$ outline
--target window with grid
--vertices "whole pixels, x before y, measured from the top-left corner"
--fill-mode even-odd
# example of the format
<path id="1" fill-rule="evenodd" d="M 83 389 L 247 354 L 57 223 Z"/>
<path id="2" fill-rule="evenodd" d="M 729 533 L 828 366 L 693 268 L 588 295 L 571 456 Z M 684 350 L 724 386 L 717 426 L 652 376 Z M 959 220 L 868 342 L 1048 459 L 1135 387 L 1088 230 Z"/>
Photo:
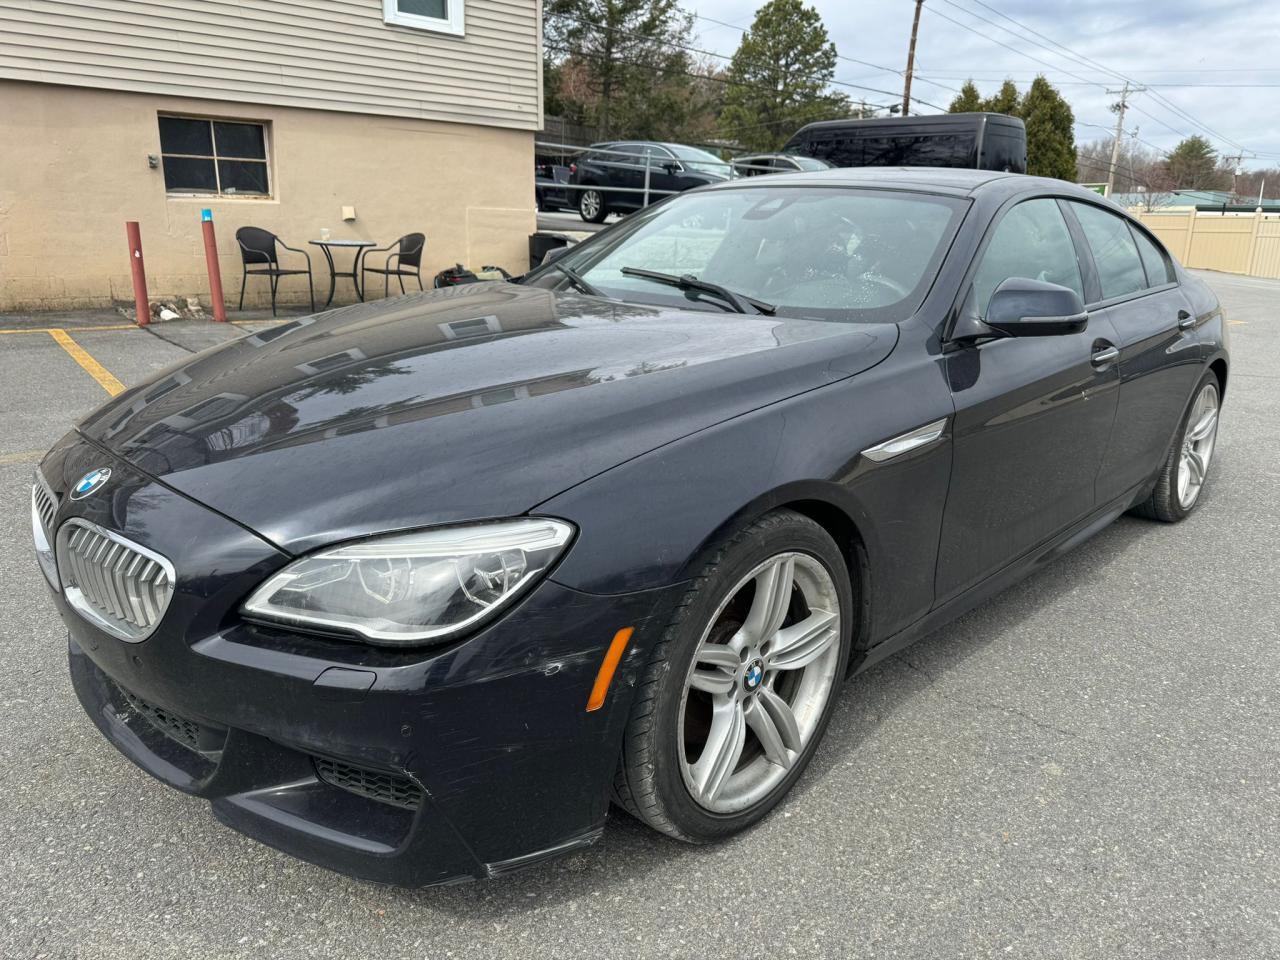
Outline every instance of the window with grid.
<path id="1" fill-rule="evenodd" d="M 265 197 L 270 195 L 267 155 L 267 133 L 265 123 L 194 118 L 160 115 L 159 120 L 161 151 L 166 192 L 179 194 Z"/>

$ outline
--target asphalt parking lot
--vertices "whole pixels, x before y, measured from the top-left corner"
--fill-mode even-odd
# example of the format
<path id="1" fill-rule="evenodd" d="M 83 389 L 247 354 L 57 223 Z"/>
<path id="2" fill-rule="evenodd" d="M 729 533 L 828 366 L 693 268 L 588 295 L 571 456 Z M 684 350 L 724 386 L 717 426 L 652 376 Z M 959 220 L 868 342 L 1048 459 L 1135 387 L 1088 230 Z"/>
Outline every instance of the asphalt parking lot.
<path id="1" fill-rule="evenodd" d="M 720 847 L 692 848 L 666 840 L 617 813 L 593 849 L 500 881 L 408 892 L 352 881 L 262 847 L 215 822 L 206 804 L 159 785 L 117 753 L 82 714 L 65 672 L 65 637 L 30 550 L 29 477 L 43 451 L 118 385 L 134 383 L 202 346 L 245 330 L 178 322 L 142 332 L 69 317 L 0 320 L 0 634 L 6 661 L 0 679 L 0 958 L 586 957 L 1136 957 L 1239 958 L 1280 956 L 1280 305 L 1280 283 L 1208 273 L 1231 322 L 1233 364 L 1210 486 L 1196 515 L 1177 527 L 1126 518 L 1010 592 L 846 685 L 824 745 L 792 797 L 758 828 Z"/>

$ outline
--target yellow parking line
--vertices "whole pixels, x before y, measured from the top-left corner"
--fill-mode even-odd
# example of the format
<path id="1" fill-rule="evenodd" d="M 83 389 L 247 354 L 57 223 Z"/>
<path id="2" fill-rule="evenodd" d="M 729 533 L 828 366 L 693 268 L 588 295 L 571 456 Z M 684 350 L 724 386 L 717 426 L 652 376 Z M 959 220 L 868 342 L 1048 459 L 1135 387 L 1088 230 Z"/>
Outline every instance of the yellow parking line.
<path id="1" fill-rule="evenodd" d="M 98 325 L 79 327 L 75 328 L 79 331 L 119 330 L 132 329 L 140 329 L 134 324 L 113 324 L 111 325 Z M 12 329 L 0 329 L 0 335 L 9 334 L 51 334 L 55 328 L 16 328 Z"/>
<path id="2" fill-rule="evenodd" d="M 0 465 L 9 465 L 17 463 L 30 462 L 36 462 L 42 458 L 44 451 L 33 450 L 6 454 L 0 454 Z"/>
<path id="3" fill-rule="evenodd" d="M 78 332 L 93 331 L 134 330 L 141 329 L 136 324 L 128 323 L 116 324 L 81 326 L 75 328 Z M 31 328 L 18 328 L 0 329 L 0 335 L 29 334 L 52 334 L 54 330 L 60 328 L 49 328 L 33 327 Z M 234 320 L 229 323 L 233 325 L 252 325 L 273 326 L 283 324 L 292 321 L 277 319 L 270 320 Z"/>
<path id="4" fill-rule="evenodd" d="M 87 372 L 113 397 L 124 391 L 125 386 L 100 364 L 64 330 L 59 328 L 52 328 L 47 331 L 52 338 Z"/>

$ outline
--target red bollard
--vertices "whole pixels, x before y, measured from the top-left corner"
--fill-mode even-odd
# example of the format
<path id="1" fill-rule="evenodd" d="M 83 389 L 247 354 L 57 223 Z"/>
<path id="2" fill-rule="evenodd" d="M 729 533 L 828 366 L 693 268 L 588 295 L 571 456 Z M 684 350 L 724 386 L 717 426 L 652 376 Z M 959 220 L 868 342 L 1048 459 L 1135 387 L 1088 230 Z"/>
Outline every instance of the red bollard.
<path id="1" fill-rule="evenodd" d="M 140 327 L 150 324 L 150 313 L 140 235 L 139 222 L 129 220 L 126 224 L 127 237 L 130 250 L 130 258 L 133 290 L 135 299 L 136 321 Z"/>
<path id="2" fill-rule="evenodd" d="M 209 283 L 211 304 L 215 322 L 227 322 L 225 306 L 211 208 L 201 210 L 202 227 Z"/>

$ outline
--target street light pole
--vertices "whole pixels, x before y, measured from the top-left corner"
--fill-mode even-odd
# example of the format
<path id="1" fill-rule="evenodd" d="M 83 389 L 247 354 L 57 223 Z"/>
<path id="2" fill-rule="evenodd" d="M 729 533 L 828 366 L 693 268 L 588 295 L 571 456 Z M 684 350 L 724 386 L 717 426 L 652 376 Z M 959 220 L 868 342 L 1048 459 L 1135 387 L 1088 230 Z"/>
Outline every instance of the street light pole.
<path id="1" fill-rule="evenodd" d="M 910 106 L 910 97 L 916 44 L 921 11 L 924 0 L 916 0 L 904 80 L 904 89 L 902 111 L 904 117 L 909 114 Z"/>

